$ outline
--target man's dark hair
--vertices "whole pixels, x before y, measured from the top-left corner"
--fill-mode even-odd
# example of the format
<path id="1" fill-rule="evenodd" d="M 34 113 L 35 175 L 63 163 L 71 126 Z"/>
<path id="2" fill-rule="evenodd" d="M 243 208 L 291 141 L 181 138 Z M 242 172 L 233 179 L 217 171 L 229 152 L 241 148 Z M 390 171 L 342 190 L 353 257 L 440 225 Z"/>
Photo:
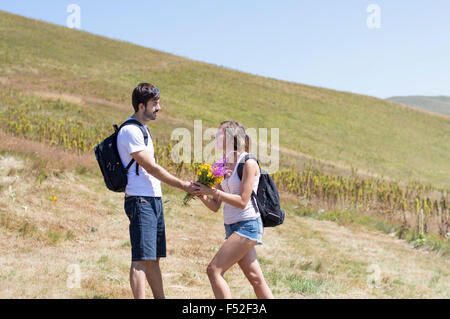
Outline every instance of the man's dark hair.
<path id="1" fill-rule="evenodd" d="M 136 113 L 139 109 L 138 107 L 140 103 L 143 103 L 146 108 L 148 101 L 153 100 L 157 100 L 160 98 L 159 91 L 159 89 L 157 93 L 154 92 L 157 88 L 153 85 L 149 83 L 141 83 L 137 85 L 137 87 L 133 90 L 132 97 L 132 104 L 135 111 Z"/>

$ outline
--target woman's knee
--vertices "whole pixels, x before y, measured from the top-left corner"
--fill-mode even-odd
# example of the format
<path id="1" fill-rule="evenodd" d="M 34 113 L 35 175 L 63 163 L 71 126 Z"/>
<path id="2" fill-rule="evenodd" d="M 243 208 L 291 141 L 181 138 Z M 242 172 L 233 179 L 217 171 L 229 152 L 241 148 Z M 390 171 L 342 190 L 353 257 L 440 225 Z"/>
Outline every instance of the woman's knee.
<path id="1" fill-rule="evenodd" d="M 263 284 L 264 283 L 264 279 L 261 274 L 255 271 L 249 271 L 246 275 L 251 285 L 255 287 L 255 286 L 259 286 Z"/>
<path id="2" fill-rule="evenodd" d="M 208 276 L 211 277 L 219 275 L 223 275 L 223 274 L 220 269 L 216 267 L 213 263 L 210 263 L 207 267 L 206 271 Z"/>

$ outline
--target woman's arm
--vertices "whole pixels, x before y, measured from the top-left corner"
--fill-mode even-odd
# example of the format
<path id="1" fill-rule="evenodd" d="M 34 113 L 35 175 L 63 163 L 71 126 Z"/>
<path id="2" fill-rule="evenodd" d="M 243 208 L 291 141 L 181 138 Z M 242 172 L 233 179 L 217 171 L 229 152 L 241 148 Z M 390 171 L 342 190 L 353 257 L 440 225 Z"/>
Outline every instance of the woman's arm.
<path id="1" fill-rule="evenodd" d="M 200 200 L 204 203 L 206 207 L 215 212 L 216 212 L 220 209 L 222 202 L 222 200 L 218 198 L 210 197 L 206 195 L 199 195 Z M 221 185 L 218 185 L 217 189 L 223 190 L 222 189 Z"/>
<path id="2" fill-rule="evenodd" d="M 239 195 L 235 194 L 230 194 L 225 192 L 221 189 L 216 188 L 212 188 L 196 183 L 193 184 L 197 187 L 195 188 L 193 193 L 197 195 L 203 194 L 204 195 L 212 195 L 214 199 L 220 200 L 228 204 L 238 208 L 244 209 L 247 205 L 252 193 L 253 189 L 254 182 L 254 178 L 257 174 L 259 167 L 256 161 L 252 159 L 248 159 L 245 163 L 243 170 L 242 180 L 241 187 Z"/>

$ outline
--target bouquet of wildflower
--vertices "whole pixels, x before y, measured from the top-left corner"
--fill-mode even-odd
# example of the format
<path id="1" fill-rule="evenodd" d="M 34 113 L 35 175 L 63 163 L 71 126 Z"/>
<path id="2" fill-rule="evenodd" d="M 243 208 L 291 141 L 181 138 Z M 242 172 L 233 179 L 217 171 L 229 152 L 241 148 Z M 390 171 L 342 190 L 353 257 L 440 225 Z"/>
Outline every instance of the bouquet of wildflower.
<path id="1" fill-rule="evenodd" d="M 211 187 L 215 186 L 217 184 L 221 183 L 223 179 L 226 172 L 225 165 L 225 158 L 221 159 L 223 160 L 217 161 L 213 164 L 204 164 L 199 166 L 197 173 L 197 183 L 199 183 Z M 197 196 L 187 193 L 183 200 L 183 206 L 187 206 L 190 201 Z"/>

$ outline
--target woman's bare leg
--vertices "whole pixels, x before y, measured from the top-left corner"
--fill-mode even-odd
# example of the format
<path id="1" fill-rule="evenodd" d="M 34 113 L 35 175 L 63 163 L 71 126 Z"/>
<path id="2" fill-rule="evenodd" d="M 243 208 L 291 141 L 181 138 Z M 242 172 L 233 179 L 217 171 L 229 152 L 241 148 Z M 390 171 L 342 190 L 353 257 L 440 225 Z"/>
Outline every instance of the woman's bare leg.
<path id="1" fill-rule="evenodd" d="M 243 258 L 256 243 L 257 242 L 241 236 L 235 233 L 233 233 L 222 246 L 208 266 L 207 268 L 207 272 L 215 297 L 219 299 L 227 299 L 231 298 L 231 293 L 228 285 L 223 277 L 224 273 L 233 265 Z"/>
<path id="2" fill-rule="evenodd" d="M 256 252 L 254 246 L 250 250 L 238 263 L 240 267 L 251 284 L 252 285 L 256 295 L 260 299 L 274 299 L 273 295 L 265 280 L 260 266 L 257 259 Z"/>

